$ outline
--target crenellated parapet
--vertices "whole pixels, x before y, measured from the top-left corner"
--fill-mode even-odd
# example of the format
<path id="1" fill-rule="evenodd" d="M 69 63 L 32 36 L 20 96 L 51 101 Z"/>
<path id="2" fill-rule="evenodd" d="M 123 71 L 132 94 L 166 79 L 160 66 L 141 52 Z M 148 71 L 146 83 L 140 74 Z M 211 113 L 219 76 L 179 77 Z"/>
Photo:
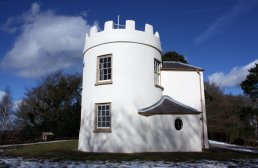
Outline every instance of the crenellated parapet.
<path id="1" fill-rule="evenodd" d="M 161 47 L 159 33 L 153 31 L 153 26 L 149 24 L 145 24 L 145 28 L 144 31 L 136 30 L 135 27 L 135 21 L 133 20 L 126 20 L 125 27 L 123 28 L 115 28 L 114 25 L 113 21 L 109 21 L 105 22 L 103 31 L 99 31 L 97 27 L 98 26 L 93 26 L 90 30 L 86 35 L 86 41 L 84 49 L 84 53 L 85 52 L 91 48 L 102 44 L 113 43 L 118 42 L 122 43 L 123 42 L 136 43 L 150 46 L 155 48 L 161 52 Z"/>

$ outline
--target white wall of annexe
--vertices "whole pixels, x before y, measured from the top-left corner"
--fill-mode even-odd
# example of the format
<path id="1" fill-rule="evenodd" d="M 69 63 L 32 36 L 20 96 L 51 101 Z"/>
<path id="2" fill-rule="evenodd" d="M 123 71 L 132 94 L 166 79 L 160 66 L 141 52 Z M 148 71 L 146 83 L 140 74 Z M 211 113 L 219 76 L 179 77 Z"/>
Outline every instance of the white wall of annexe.
<path id="1" fill-rule="evenodd" d="M 199 111 L 202 111 L 201 100 L 202 99 L 201 94 L 202 91 L 200 87 L 200 76 L 203 73 L 199 71 L 200 75 L 198 73 L 197 71 L 166 71 L 162 70 L 161 73 L 161 83 L 164 88 L 163 93 L 165 95 L 167 95 L 180 102 L 195 109 Z"/>
<path id="2" fill-rule="evenodd" d="M 182 103 L 199 111 L 202 112 L 199 117 L 199 121 L 195 121 L 200 124 L 199 125 L 199 130 L 202 135 L 201 139 L 202 139 L 203 148 L 208 148 L 207 122 L 206 117 L 206 110 L 205 103 L 204 90 L 203 71 L 196 70 L 196 71 L 191 70 L 191 71 L 166 70 L 165 70 L 161 70 L 161 83 L 164 88 L 163 93 L 165 95 L 167 95 L 171 97 L 177 101 Z"/>
<path id="3" fill-rule="evenodd" d="M 134 21 L 126 21 L 126 29 L 113 29 L 113 22 L 105 22 L 104 31 L 98 32 L 95 26 L 92 28 L 89 35 L 86 35 L 86 42 L 84 52 L 83 84 L 82 99 L 81 124 L 78 149 L 87 152 L 110 152 L 123 153 L 146 152 L 162 152 L 185 151 L 202 151 L 202 138 L 200 116 L 195 114 L 187 115 L 155 115 L 147 117 L 138 114 L 138 110 L 148 107 L 159 101 L 164 93 L 169 93 L 174 90 L 165 89 L 169 84 L 161 85 L 165 88 L 163 94 L 161 88 L 155 86 L 154 81 L 154 58 L 161 61 L 161 47 L 158 33 L 153 34 L 153 29 L 151 25 L 146 25 L 144 31 L 135 30 L 135 25 Z M 94 132 L 95 126 L 95 103 L 111 102 L 111 133 L 105 133 L 102 132 L 98 133 Z M 100 85 L 96 85 L 97 65 L 97 56 L 112 54 L 112 84 Z M 179 117 L 184 121 L 183 130 L 177 131 L 174 126 L 174 120 Z M 200 101 L 188 106 L 200 110 Z M 194 97 L 198 97 L 197 93 L 194 92 Z M 183 101 L 190 102 L 190 98 Z M 180 84 L 170 81 L 175 85 Z M 163 73 L 161 76 L 163 81 Z M 180 96 L 177 96 L 181 101 Z"/>

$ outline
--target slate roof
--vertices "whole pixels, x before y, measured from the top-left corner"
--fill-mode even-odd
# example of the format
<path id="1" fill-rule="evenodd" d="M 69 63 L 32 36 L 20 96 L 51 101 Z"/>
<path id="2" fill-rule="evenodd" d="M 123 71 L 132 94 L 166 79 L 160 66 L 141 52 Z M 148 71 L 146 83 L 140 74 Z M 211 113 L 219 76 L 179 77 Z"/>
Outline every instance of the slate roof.
<path id="1" fill-rule="evenodd" d="M 156 103 L 146 108 L 140 109 L 138 112 L 138 114 L 145 116 L 157 115 L 172 114 L 200 114 L 201 112 L 193 108 L 183 104 L 177 101 L 166 95 L 163 95 L 161 99 Z"/>
<path id="2" fill-rule="evenodd" d="M 202 68 L 187 64 L 179 62 L 173 61 L 163 61 L 161 70 L 176 70 L 191 71 L 203 71 L 204 69 Z"/>

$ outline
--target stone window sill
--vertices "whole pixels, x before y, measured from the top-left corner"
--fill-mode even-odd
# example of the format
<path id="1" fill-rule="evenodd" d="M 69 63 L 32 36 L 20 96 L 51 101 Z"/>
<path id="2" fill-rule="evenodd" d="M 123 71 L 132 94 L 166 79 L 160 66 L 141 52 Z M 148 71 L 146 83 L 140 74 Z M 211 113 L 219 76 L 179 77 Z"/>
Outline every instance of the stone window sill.
<path id="1" fill-rule="evenodd" d="M 99 82 L 95 83 L 95 86 L 102 85 L 112 84 L 114 82 L 110 81 L 106 81 L 102 82 Z"/>
<path id="2" fill-rule="evenodd" d="M 93 133 L 112 133 L 112 130 L 110 129 L 97 129 L 93 130 Z"/>

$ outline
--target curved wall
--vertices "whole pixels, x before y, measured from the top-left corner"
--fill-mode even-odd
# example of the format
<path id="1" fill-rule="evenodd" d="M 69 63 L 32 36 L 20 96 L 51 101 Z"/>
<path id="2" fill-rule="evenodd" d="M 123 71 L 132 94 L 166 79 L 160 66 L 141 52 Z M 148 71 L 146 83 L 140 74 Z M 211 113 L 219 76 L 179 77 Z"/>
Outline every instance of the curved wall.
<path id="1" fill-rule="evenodd" d="M 145 141 L 147 137 L 143 132 L 146 127 L 146 122 L 142 119 L 146 117 L 138 115 L 138 109 L 150 106 L 159 100 L 162 95 L 162 90 L 154 85 L 154 58 L 161 60 L 161 52 L 160 41 L 157 33 L 153 34 L 152 26 L 146 24 L 145 31 L 140 31 L 134 30 L 134 21 L 126 21 L 126 29 L 110 29 L 111 23 L 106 21 L 104 31 L 98 33 L 95 27 L 92 28 L 89 36 L 87 36 L 84 52 L 83 88 L 82 95 L 82 102 L 81 125 L 79 143 L 79 150 L 91 152 L 137 152 L 146 151 Z M 112 133 L 93 133 L 95 121 L 94 111 L 95 103 L 103 103 L 111 101 L 112 113 L 111 125 Z M 112 54 L 112 84 L 100 85 L 95 86 L 97 69 L 97 56 Z"/>

